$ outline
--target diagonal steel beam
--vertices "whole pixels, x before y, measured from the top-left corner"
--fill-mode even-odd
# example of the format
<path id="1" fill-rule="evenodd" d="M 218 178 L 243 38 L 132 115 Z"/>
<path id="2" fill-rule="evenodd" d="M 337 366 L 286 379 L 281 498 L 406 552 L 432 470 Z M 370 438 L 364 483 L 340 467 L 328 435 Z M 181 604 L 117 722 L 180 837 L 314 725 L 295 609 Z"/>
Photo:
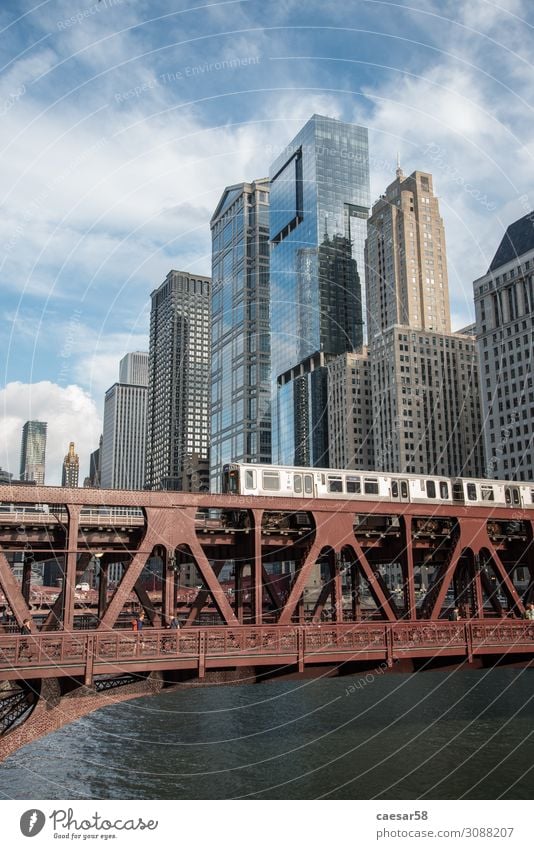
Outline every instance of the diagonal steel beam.
<path id="1" fill-rule="evenodd" d="M 382 610 L 388 621 L 395 621 L 399 618 L 395 615 L 395 611 L 382 586 L 382 582 L 375 573 L 366 557 L 360 544 L 354 534 L 350 545 L 354 550 L 361 570 L 369 585 L 370 590 L 374 597 L 375 601 Z"/>
<path id="2" fill-rule="evenodd" d="M 223 620 L 229 625 L 240 625 L 227 599 L 214 571 L 197 539 L 190 537 L 187 543 L 196 562 L 197 567 L 200 572 L 212 598 Z"/>
<path id="3" fill-rule="evenodd" d="M 291 619 L 297 605 L 302 595 L 312 569 L 322 549 L 327 545 L 323 541 L 316 538 L 311 547 L 298 574 L 292 589 L 279 617 L 278 624 L 283 625 L 287 625 L 291 623 Z"/>
<path id="4" fill-rule="evenodd" d="M 24 599 L 21 588 L 13 573 L 8 561 L 4 553 L 0 551 L 0 587 L 19 626 L 22 626 L 24 619 L 31 618 L 30 609 Z"/>

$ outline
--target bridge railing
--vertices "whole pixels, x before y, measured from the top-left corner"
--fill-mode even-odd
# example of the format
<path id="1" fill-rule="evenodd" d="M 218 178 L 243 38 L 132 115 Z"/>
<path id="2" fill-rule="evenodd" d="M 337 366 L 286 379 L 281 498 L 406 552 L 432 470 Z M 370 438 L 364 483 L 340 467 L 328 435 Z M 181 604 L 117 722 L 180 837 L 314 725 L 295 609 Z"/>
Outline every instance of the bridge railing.
<path id="1" fill-rule="evenodd" d="M 368 622 L 324 625 L 254 626 L 191 628 L 176 630 L 147 628 L 141 632 L 120 630 L 104 631 L 43 632 L 30 635 L 0 635 L 0 678 L 4 680 L 17 674 L 17 670 L 57 672 L 58 677 L 76 673 L 71 671 L 90 664 L 96 674 L 100 665 L 144 669 L 153 661 L 176 662 L 176 669 L 192 663 L 229 666 L 235 663 L 275 662 L 324 663 L 339 660 L 378 659 L 391 663 L 401 658 L 452 655 L 471 657 L 478 654 L 534 653 L 534 622 L 505 620 L 490 622 L 471 620 L 467 622 L 372 623 Z"/>

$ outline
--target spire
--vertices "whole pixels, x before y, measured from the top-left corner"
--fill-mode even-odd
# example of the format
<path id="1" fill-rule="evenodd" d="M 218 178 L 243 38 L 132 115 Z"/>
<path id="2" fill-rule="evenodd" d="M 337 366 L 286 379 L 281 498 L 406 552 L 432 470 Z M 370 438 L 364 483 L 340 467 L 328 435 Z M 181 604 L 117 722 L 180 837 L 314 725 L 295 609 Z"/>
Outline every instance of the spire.
<path id="1" fill-rule="evenodd" d="M 400 162 L 400 154 L 401 153 L 397 152 L 397 163 L 396 174 L 397 178 L 403 178 L 404 176 L 403 170 L 402 170 Z"/>

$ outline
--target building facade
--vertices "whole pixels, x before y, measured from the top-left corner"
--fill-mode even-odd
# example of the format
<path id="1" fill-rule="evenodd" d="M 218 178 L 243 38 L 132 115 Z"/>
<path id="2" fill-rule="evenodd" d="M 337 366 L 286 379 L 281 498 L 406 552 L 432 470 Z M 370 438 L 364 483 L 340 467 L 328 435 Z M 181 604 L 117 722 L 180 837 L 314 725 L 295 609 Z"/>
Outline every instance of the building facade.
<path id="1" fill-rule="evenodd" d="M 126 378 L 136 378 L 145 382 L 140 384 L 118 382 L 108 389 L 105 396 L 101 455 L 100 484 L 102 488 L 141 490 L 144 484 L 146 454 L 145 450 L 147 405 L 148 353 L 137 352 L 133 354 L 128 354 L 120 361 L 119 374 Z"/>
<path id="2" fill-rule="evenodd" d="M 486 274 L 474 282 L 477 335 L 481 368 L 481 395 L 487 463 L 485 470 L 486 477 L 511 480 L 534 480 L 534 390 L 532 365 L 534 318 L 534 210 L 508 227 Z"/>
<path id="3" fill-rule="evenodd" d="M 450 314 L 444 225 L 440 214 L 438 198 L 434 195 L 432 174 L 416 171 L 406 178 L 399 166 L 396 178 L 387 188 L 385 193 L 373 206 L 369 221 L 366 247 L 367 311 L 368 337 L 370 345 L 374 336 L 396 324 L 409 326 L 415 329 L 445 333 L 450 332 Z"/>
<path id="4" fill-rule="evenodd" d="M 75 446 L 74 442 L 70 442 L 68 452 L 64 459 L 62 469 L 62 480 L 61 485 L 65 487 L 78 487 L 79 475 L 79 456 L 75 452 Z"/>
<path id="5" fill-rule="evenodd" d="M 190 485 L 194 491 L 207 489 L 209 485 L 209 432 L 211 278 L 180 271 L 170 271 L 165 280 L 151 295 L 152 303 L 150 324 L 149 377 L 147 421 L 145 486 L 150 489 L 182 489 Z"/>
<path id="6" fill-rule="evenodd" d="M 44 485 L 45 479 L 45 466 L 47 431 L 47 422 L 31 420 L 24 423 L 22 434 L 20 468 L 20 479 L 23 481 L 34 481 L 38 485 Z"/>
<path id="7" fill-rule="evenodd" d="M 210 485 L 212 491 L 220 491 L 222 466 L 229 461 L 271 463 L 271 376 L 269 302 L 269 182 L 266 178 L 252 182 L 235 185 L 225 190 L 211 220 L 212 244 L 212 312 Z"/>
<path id="8" fill-rule="evenodd" d="M 480 407 L 478 354 L 473 333 L 451 333 L 445 234 L 431 174 L 417 171 L 406 177 L 399 165 L 394 180 L 373 206 L 365 249 L 366 258 L 370 372 L 372 385 L 374 458 L 376 470 L 415 474 L 481 476 L 483 472 L 482 420 Z"/>
<path id="9" fill-rule="evenodd" d="M 363 328 L 364 246 L 370 201 L 369 194 L 368 129 L 315 114 L 272 165 L 270 177 L 271 301 L 271 331 L 273 390 L 273 461 L 286 464 L 329 466 L 328 417 L 325 410 L 327 391 L 327 362 L 338 355 L 361 349 L 364 336 Z"/>
<path id="10" fill-rule="evenodd" d="M 374 338 L 370 356 L 373 412 L 374 461 L 376 470 L 403 473 L 474 477 L 481 477 L 484 470 L 482 419 L 479 395 L 479 368 L 476 341 L 473 336 L 418 330 L 407 326 L 395 325 Z"/>
<path id="11" fill-rule="evenodd" d="M 361 352 L 341 354 L 327 364 L 328 399 L 327 399 L 330 463 L 331 468 L 369 470 L 374 468 L 373 419 L 370 366 L 367 349 L 365 347 Z"/>

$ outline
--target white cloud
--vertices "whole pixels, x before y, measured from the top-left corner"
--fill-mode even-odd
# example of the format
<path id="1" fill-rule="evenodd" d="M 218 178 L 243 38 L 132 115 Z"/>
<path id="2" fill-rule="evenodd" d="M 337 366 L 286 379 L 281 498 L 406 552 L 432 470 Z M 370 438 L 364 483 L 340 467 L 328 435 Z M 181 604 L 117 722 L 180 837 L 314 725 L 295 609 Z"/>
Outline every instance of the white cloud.
<path id="1" fill-rule="evenodd" d="M 74 441 L 80 458 L 80 485 L 88 472 L 89 454 L 97 447 L 101 429 L 101 420 L 94 402 L 86 392 L 78 386 L 70 385 L 64 388 L 49 381 L 44 381 L 33 384 L 10 383 L 0 391 L 0 409 L 3 414 L 0 419 L 0 464 L 18 478 L 19 472 L 21 437 L 23 424 L 29 420 L 48 421 L 45 482 L 50 485 L 61 484 L 62 463 L 70 441 Z"/>

